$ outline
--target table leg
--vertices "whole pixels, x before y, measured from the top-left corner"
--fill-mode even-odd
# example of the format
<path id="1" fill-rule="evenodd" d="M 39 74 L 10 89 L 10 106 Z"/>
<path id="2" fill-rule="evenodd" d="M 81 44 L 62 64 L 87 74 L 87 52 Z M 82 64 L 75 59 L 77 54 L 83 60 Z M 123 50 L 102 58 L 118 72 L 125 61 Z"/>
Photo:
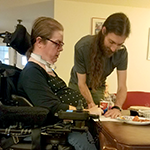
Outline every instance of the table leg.
<path id="1" fill-rule="evenodd" d="M 100 132 L 99 138 L 100 140 L 101 150 L 117 150 L 117 149 L 113 147 L 111 143 L 106 139 L 104 135 Z"/>

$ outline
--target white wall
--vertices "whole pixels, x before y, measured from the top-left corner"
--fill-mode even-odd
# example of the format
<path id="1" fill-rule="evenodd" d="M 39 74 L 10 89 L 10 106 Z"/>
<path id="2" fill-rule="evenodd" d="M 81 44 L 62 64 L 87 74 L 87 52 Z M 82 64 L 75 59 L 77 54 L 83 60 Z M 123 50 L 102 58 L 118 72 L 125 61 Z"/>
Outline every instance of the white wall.
<path id="1" fill-rule="evenodd" d="M 20 3 L 18 3 L 19 7 L 14 6 L 14 7 L 9 8 L 9 6 L 8 4 L 7 13 L 0 10 L 0 19 L 4 22 L 8 21 L 9 23 L 5 26 L 0 24 L 0 29 L 2 33 L 6 31 L 8 31 L 11 33 L 13 33 L 14 32 L 16 28 L 16 24 L 18 24 L 17 19 L 20 18 L 20 19 L 24 18 L 23 22 L 22 23 L 26 28 L 28 33 L 30 34 L 31 32 L 31 28 L 34 20 L 38 17 L 43 16 L 54 17 L 54 0 L 44 1 L 44 0 L 42 1 L 33 3 L 24 5 Z M 17 67 L 22 69 L 25 66 L 23 65 L 22 64 L 22 54 L 21 56 L 18 52 L 16 57 L 15 50 L 11 48 L 9 52 L 9 59 L 10 65 L 13 65 L 17 63 Z M 0 39 L 0 45 L 7 45 L 3 43 L 3 39 Z M 4 30 L 1 29 L 5 28 L 4 29 Z M 13 16 L 12 14 L 13 11 Z M 11 23 L 11 27 L 10 25 Z M 15 25 L 15 29 L 14 27 Z"/>
<path id="2" fill-rule="evenodd" d="M 61 55 L 57 63 L 57 70 L 56 70 L 60 77 L 61 77 L 68 83 L 70 76 L 70 71 L 73 65 L 74 49 L 74 45 L 83 35 L 90 34 L 91 30 L 91 18 L 94 17 L 107 18 L 111 14 L 115 12 L 124 12 L 129 18 L 131 22 L 131 33 L 130 37 L 126 41 L 126 46 L 128 50 L 129 58 L 127 86 L 129 91 L 150 91 L 150 62 L 146 58 L 147 53 L 148 37 L 148 30 L 150 26 L 150 18 L 149 20 L 150 13 L 150 9 L 139 8 L 131 7 L 120 6 L 106 5 L 94 3 L 79 2 L 60 0 L 55 0 L 54 7 L 54 18 L 62 23 L 65 29 L 64 34 L 64 44 L 65 42 L 64 50 Z M 116 92 L 117 85 L 116 76 L 116 72 L 114 72 L 108 77 L 109 91 L 112 92 Z"/>

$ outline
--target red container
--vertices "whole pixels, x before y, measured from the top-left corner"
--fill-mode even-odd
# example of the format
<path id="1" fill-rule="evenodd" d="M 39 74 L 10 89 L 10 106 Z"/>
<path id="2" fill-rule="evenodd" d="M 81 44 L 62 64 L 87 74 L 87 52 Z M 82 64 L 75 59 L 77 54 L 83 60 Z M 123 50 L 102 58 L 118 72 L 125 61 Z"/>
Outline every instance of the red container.
<path id="1" fill-rule="evenodd" d="M 109 102 L 105 101 L 101 101 L 100 104 L 100 105 L 104 107 L 102 109 L 104 110 L 109 107 Z"/>

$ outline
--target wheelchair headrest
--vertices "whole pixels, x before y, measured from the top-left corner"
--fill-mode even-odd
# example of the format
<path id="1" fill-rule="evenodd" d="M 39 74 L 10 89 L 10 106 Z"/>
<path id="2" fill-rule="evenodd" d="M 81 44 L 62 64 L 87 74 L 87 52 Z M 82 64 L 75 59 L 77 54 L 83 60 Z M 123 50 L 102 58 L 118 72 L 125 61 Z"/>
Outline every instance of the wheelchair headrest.
<path id="1" fill-rule="evenodd" d="M 13 48 L 19 53 L 23 55 L 25 55 L 26 51 L 30 48 L 31 44 L 30 36 L 27 31 L 25 27 L 23 25 L 19 24 L 18 24 L 14 33 L 11 34 L 10 45 L 12 48 Z"/>
<path id="2" fill-rule="evenodd" d="M 19 53 L 22 55 L 25 55 L 26 51 L 30 48 L 31 44 L 31 40 L 30 40 L 31 38 L 29 34 L 24 26 L 20 24 L 18 24 L 15 31 L 12 33 L 10 33 L 6 31 L 5 33 L 1 33 L 0 36 L 0 37 L 4 39 L 3 42 L 7 44 L 7 46 L 11 46 L 14 49 Z"/>

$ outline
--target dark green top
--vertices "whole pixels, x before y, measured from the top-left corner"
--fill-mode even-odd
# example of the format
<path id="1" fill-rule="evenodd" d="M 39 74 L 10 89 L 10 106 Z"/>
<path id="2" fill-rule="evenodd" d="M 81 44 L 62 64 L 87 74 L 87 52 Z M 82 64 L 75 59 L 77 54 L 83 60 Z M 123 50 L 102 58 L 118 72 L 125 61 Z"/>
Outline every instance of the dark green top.
<path id="1" fill-rule="evenodd" d="M 82 38 L 76 43 L 75 48 L 74 61 L 74 65 L 71 71 L 71 74 L 70 83 L 76 84 L 78 83 L 77 74 L 76 74 L 77 72 L 81 74 L 86 74 L 87 76 L 87 85 L 89 85 L 88 80 L 89 82 L 89 76 L 90 70 L 89 65 L 90 67 L 90 53 L 91 49 L 90 49 L 92 41 L 93 41 L 94 37 L 93 35 L 88 35 Z M 127 69 L 128 55 L 127 51 L 125 46 L 122 46 L 121 49 L 116 52 L 112 57 L 108 58 L 106 58 L 105 63 L 104 72 L 103 70 L 102 79 L 102 86 L 105 86 L 105 81 L 107 77 L 108 76 L 112 73 L 115 68 L 118 70 L 125 70 Z"/>
<path id="2" fill-rule="evenodd" d="M 87 105 L 85 100 L 81 94 L 77 91 L 71 89 L 67 87 L 65 83 L 62 79 L 58 77 L 56 73 L 54 72 L 56 76 L 54 77 L 48 74 L 47 73 L 44 69 L 37 64 L 32 62 L 28 62 L 24 69 L 22 71 L 19 78 L 18 85 L 18 94 L 26 98 L 35 106 L 40 106 L 48 108 L 52 113 L 53 114 L 54 114 L 60 110 L 65 110 L 69 109 L 69 105 L 72 105 L 76 107 L 78 103 L 78 100 L 82 100 L 85 108 Z"/>

